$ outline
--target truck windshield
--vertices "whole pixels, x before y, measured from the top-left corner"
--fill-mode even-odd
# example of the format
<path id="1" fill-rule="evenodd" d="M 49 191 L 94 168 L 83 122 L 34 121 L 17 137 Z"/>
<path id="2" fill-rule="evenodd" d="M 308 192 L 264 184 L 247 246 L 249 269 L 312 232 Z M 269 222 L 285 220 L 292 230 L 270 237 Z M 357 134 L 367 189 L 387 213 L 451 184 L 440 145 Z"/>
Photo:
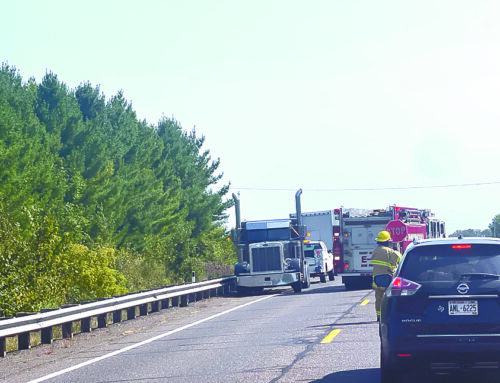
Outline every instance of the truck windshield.
<path id="1" fill-rule="evenodd" d="M 308 258 L 314 258 L 314 250 L 304 250 L 304 256 Z"/>
<path id="2" fill-rule="evenodd" d="M 290 240 L 290 228 L 276 228 L 274 229 L 252 230 L 247 230 L 247 239 L 249 243 L 272 241 L 281 241 Z"/>
<path id="3" fill-rule="evenodd" d="M 318 245 L 304 244 L 304 256 L 310 258 L 314 258 L 315 254 L 316 251 L 320 251 L 321 250 L 321 246 Z"/>

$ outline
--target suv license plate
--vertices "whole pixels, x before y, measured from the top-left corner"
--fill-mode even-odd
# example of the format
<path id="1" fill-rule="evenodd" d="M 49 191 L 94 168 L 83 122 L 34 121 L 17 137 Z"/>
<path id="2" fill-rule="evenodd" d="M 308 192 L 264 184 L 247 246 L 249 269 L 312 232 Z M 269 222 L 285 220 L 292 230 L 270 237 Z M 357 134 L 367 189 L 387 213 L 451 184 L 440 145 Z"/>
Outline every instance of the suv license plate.
<path id="1" fill-rule="evenodd" d="M 471 301 L 448 301 L 448 311 L 450 316 L 455 315 L 478 315 L 478 301 L 475 300 Z"/>

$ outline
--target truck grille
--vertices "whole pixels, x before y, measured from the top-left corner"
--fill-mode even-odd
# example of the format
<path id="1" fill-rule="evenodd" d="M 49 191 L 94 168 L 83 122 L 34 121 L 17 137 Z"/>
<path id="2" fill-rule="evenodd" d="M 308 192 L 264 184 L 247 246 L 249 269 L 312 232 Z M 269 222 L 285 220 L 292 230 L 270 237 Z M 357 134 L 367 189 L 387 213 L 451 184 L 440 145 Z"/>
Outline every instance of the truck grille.
<path id="1" fill-rule="evenodd" d="M 252 271 L 255 272 L 280 271 L 282 271 L 282 267 L 280 253 L 280 247 L 259 247 L 257 248 L 252 248 L 251 252 L 252 258 Z"/>

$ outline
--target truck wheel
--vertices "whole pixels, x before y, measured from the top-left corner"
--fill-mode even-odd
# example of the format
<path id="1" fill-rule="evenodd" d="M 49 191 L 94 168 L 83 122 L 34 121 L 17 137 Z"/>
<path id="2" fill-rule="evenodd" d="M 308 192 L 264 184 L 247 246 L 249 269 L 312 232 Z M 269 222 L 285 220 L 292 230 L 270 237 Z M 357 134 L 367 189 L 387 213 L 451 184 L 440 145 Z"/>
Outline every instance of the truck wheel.
<path id="1" fill-rule="evenodd" d="M 335 278 L 333 269 L 332 271 L 331 269 L 328 273 L 328 277 L 330 281 L 333 281 Z"/>
<path id="2" fill-rule="evenodd" d="M 310 276 L 308 272 L 305 274 L 304 281 L 302 283 L 302 288 L 306 289 L 309 288 L 311 283 L 310 282 Z"/>
<path id="3" fill-rule="evenodd" d="M 237 295 L 241 296 L 245 296 L 248 295 L 249 291 L 249 288 L 241 286 L 238 286 L 237 289 Z"/>
<path id="4" fill-rule="evenodd" d="M 326 283 L 326 278 L 325 274 L 321 274 L 320 277 L 321 284 L 322 283 Z"/>
<path id="5" fill-rule="evenodd" d="M 296 293 L 300 293 L 302 290 L 302 283 L 299 279 L 299 281 L 295 282 L 291 285 L 293 289 L 294 292 Z"/>
<path id="6" fill-rule="evenodd" d="M 346 281 L 344 282 L 345 288 L 346 290 L 351 291 L 349 290 L 354 290 L 354 282 L 349 280 L 350 281 Z"/>

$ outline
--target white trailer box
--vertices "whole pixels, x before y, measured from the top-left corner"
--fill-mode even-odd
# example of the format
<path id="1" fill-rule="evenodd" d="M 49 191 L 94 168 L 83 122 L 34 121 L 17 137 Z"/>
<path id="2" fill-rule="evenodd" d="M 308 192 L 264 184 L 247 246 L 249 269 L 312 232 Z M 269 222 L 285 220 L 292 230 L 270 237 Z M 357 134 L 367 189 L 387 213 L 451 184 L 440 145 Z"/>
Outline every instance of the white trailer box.
<path id="1" fill-rule="evenodd" d="M 335 219 L 335 215 L 333 210 L 324 210 L 326 211 L 304 212 L 301 214 L 302 218 L 302 224 L 306 226 L 307 232 L 310 233 L 309 239 L 312 241 L 322 241 L 331 252 L 333 248 L 333 225 L 340 225 Z"/>

